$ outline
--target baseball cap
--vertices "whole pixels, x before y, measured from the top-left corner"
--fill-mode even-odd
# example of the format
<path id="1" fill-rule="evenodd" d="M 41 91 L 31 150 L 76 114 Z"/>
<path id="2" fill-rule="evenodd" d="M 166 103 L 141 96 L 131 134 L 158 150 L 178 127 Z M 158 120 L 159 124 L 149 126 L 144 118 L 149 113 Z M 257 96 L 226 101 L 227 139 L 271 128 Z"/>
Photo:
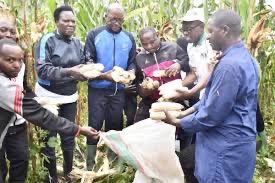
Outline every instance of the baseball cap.
<path id="1" fill-rule="evenodd" d="M 181 20 L 181 21 L 186 22 L 196 21 L 196 20 L 200 21 L 204 23 L 205 19 L 204 21 L 204 13 L 203 8 L 195 8 L 188 10 L 184 17 Z"/>

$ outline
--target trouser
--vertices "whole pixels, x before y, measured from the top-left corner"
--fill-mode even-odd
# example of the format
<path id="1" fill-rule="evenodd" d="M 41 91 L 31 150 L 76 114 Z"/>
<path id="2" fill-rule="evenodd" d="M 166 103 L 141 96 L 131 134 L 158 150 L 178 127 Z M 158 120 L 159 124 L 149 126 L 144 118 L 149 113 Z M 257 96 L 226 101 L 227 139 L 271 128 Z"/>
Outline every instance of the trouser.
<path id="1" fill-rule="evenodd" d="M 187 147 L 179 152 L 176 152 L 179 158 L 181 166 L 185 176 L 186 182 L 187 183 L 198 183 L 198 181 L 194 175 L 195 165 L 195 144 L 192 144 Z"/>
<path id="2" fill-rule="evenodd" d="M 185 175 L 186 183 L 198 183 L 198 181 L 194 174 L 195 168 L 195 147 L 196 135 L 194 134 L 185 133 L 182 129 L 179 129 L 179 132 L 178 137 L 180 140 L 180 150 L 181 150 L 178 154 L 183 171 Z M 192 98 L 188 100 L 189 102 L 189 106 L 186 107 L 191 107 L 199 101 L 199 93 Z M 193 87 L 193 85 L 190 86 L 189 89 Z"/>
<path id="3" fill-rule="evenodd" d="M 264 123 L 263 116 L 260 109 L 259 104 L 258 102 L 257 104 L 256 119 L 256 126 L 257 132 L 261 132 L 264 131 L 265 126 Z"/>
<path id="4" fill-rule="evenodd" d="M 104 119 L 105 121 L 105 131 L 114 130 L 122 130 L 123 126 L 123 109 L 125 101 L 125 92 L 122 90 L 118 90 L 115 94 L 113 89 L 98 89 L 89 87 L 88 90 L 88 98 L 89 120 L 89 125 L 97 130 L 101 130 L 103 125 Z M 87 139 L 87 144 L 90 145 L 96 145 L 98 141 L 93 139 Z"/>
<path id="5" fill-rule="evenodd" d="M 134 94 L 125 94 L 125 98 L 124 111 L 126 118 L 126 125 L 127 127 L 133 124 L 137 109 L 137 96 Z"/>
<path id="6" fill-rule="evenodd" d="M 151 106 L 154 101 L 151 100 L 147 98 L 143 98 L 145 99 L 142 99 L 138 106 L 138 111 L 137 109 L 136 115 L 134 121 L 135 123 L 141 121 L 150 117 L 150 115 L 149 111 L 151 107 Z"/>
<path id="7" fill-rule="evenodd" d="M 72 165 L 73 152 L 74 148 L 74 136 L 62 135 L 60 133 L 61 144 L 61 148 L 63 152 L 64 161 L 64 167 L 63 165 L 65 175 L 69 173 L 71 171 Z M 60 116 L 69 120 L 72 122 L 76 121 L 75 120 L 76 114 L 76 108 L 77 104 L 75 101 L 74 103 L 64 104 L 59 106 L 59 116 Z M 42 148 L 42 153 L 44 153 L 48 158 L 50 162 L 51 163 L 56 161 L 55 149 L 54 147 L 50 147 L 47 142 L 48 142 L 51 137 L 55 137 L 57 136 L 57 132 L 53 131 L 50 131 L 46 137 L 43 140 L 45 144 L 45 146 L 46 147 Z M 71 157 L 69 158 L 64 156 L 66 154 L 70 154 Z M 65 163 L 70 164 L 68 168 L 68 165 L 66 168 Z M 53 168 L 54 165 L 50 167 Z M 64 169 L 68 169 L 67 171 Z M 45 164 L 47 164 L 46 161 Z M 47 167 L 48 169 L 50 168 L 48 167 Z"/>
<path id="8" fill-rule="evenodd" d="M 29 157 L 28 142 L 27 131 L 27 127 L 26 123 L 23 124 L 9 127 L 7 134 L 4 139 L 2 148 L 0 151 L 0 182 L 4 182 L 8 172 L 8 170 L 6 162 L 6 156 L 10 163 L 9 168 L 9 182 L 11 183 L 15 182 L 18 183 L 22 183 L 26 181 L 27 175 Z M 1 176 L 2 173 L 2 178 Z"/>

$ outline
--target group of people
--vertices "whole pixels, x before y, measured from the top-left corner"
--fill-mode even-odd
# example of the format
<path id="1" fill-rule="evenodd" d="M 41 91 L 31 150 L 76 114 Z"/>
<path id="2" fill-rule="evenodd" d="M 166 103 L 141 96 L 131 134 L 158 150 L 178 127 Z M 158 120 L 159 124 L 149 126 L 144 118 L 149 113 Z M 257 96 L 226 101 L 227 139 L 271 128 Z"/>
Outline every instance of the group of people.
<path id="1" fill-rule="evenodd" d="M 260 114 L 256 130 L 256 118 L 258 87 L 258 70 L 254 60 L 240 39 L 241 27 L 241 19 L 236 13 L 230 10 L 219 10 L 210 17 L 208 24 L 208 33 L 205 32 L 205 21 L 202 9 L 196 8 L 189 10 L 183 18 L 181 31 L 184 35 L 175 43 L 165 42 L 160 40 L 155 29 L 150 27 L 142 29 L 139 36 L 143 49 L 137 53 L 136 43 L 132 34 L 122 29 L 125 13 L 122 6 L 116 2 L 108 6 L 105 17 L 106 25 L 95 28 L 88 33 L 84 47 L 74 35 L 76 26 L 76 17 L 73 9 L 67 5 L 58 7 L 53 14 L 57 29 L 53 32 L 43 35 L 35 48 L 35 67 L 38 77 L 34 93 L 23 83 L 25 70 L 23 59 L 23 51 L 16 42 L 16 33 L 14 20 L 0 17 L 0 78 L 1 82 L 0 103 L 0 150 L 0 182 L 5 181 L 7 173 L 6 158 L 10 161 L 9 174 L 9 182 L 24 182 L 27 176 L 28 158 L 28 146 L 26 120 L 49 131 L 46 137 L 41 140 L 46 144 L 41 150 L 47 157 L 43 165 L 49 170 L 45 182 L 58 182 L 55 149 L 47 144 L 50 138 L 60 134 L 63 157 L 63 166 L 64 176 L 67 182 L 72 182 L 69 175 L 73 166 L 74 138 L 80 134 L 87 136 L 87 170 L 93 170 L 95 163 L 96 148 L 99 136 L 99 130 L 123 130 L 123 110 L 126 116 L 128 126 L 148 118 L 151 105 L 160 98 L 158 87 L 147 89 L 140 84 L 148 77 L 162 84 L 178 79 L 182 79 L 182 85 L 176 90 L 176 94 L 172 99 L 183 104 L 188 108 L 181 119 L 174 118 L 169 111 L 165 111 L 166 117 L 165 122 L 178 127 L 178 137 L 181 142 L 181 150 L 178 154 L 187 183 L 226 182 L 251 182 L 255 166 L 256 150 L 255 142 L 257 133 L 263 134 L 263 122 Z M 89 63 L 99 63 L 104 65 L 104 69 L 99 77 L 88 81 L 88 110 L 89 114 L 88 127 L 81 127 L 75 124 L 78 95 L 77 86 L 78 81 L 86 81 L 87 79 L 80 71 L 81 65 Z M 115 82 L 112 76 L 114 65 L 136 74 L 136 78 L 130 85 Z M 58 117 L 42 107 L 33 99 L 35 96 L 52 98 L 60 102 Z M 165 76 L 156 77 L 152 74 L 158 70 L 165 70 Z M 137 105 L 137 95 L 141 96 L 141 101 Z M 186 72 L 186 77 L 182 77 L 181 72 Z"/>

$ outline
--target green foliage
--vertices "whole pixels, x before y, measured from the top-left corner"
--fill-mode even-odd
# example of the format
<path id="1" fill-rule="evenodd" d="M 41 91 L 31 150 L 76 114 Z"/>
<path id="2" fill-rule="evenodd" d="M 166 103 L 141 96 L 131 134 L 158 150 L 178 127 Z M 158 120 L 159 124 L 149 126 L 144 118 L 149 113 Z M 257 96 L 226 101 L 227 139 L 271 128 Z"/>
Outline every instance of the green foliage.
<path id="1" fill-rule="evenodd" d="M 133 168 L 129 167 L 127 167 L 124 172 L 120 173 L 117 173 L 109 175 L 103 176 L 104 177 L 99 177 L 93 180 L 94 183 L 115 183 L 119 182 L 120 183 L 128 183 L 133 182 L 134 175 L 135 171 Z"/>
<path id="2" fill-rule="evenodd" d="M 6 5 L 11 8 L 17 18 L 17 25 L 19 36 L 21 43 L 26 49 L 26 57 L 29 73 L 29 82 L 34 87 L 35 79 L 35 73 L 33 73 L 33 51 L 35 43 L 30 38 L 31 27 L 30 24 L 37 21 L 39 16 L 45 17 L 46 28 L 43 33 L 54 31 L 55 27 L 53 18 L 53 12 L 56 7 L 64 3 L 71 5 L 75 9 L 77 18 L 77 29 L 76 34 L 84 43 L 87 32 L 96 27 L 105 24 L 104 20 L 106 9 L 109 3 L 116 2 L 113 0 L 49 0 L 44 1 L 40 0 L 5 0 Z M 147 26 L 151 26 L 159 30 L 162 25 L 168 21 L 171 22 L 174 28 L 174 36 L 177 37 L 181 36 L 179 29 L 181 27 L 180 20 L 189 9 L 194 6 L 191 0 L 171 0 L 167 1 L 163 0 L 118 0 L 125 8 L 126 15 L 123 27 L 127 30 L 132 32 L 139 46 L 138 34 L 141 29 Z M 275 90 L 274 85 L 275 81 L 275 55 L 274 53 L 275 47 L 274 40 L 266 41 L 258 51 L 257 61 L 259 62 L 262 72 L 262 76 L 260 86 L 259 99 L 261 108 L 264 114 L 266 125 L 266 129 L 269 139 L 268 152 L 265 156 L 275 160 L 275 141 L 274 143 L 275 125 L 274 119 L 275 109 Z M 205 0 L 199 7 L 203 7 L 207 19 L 217 8 L 227 8 L 236 10 L 241 15 L 243 28 L 242 37 L 246 39 L 250 30 L 253 25 L 260 17 L 261 15 L 253 16 L 254 13 L 264 10 L 264 0 L 260 0 L 258 5 L 255 4 L 255 0 L 220 0 L 219 5 L 213 0 Z M 43 145 L 40 140 L 43 136 L 43 132 L 32 129 L 30 137 L 30 168 L 28 182 L 42 182 L 42 179 L 45 175 L 45 169 L 42 165 L 45 158 L 39 151 Z M 264 155 L 257 155 L 257 163 L 255 172 L 253 182 L 258 183 L 271 182 L 272 172 L 264 160 Z M 87 82 L 81 82 L 79 85 L 80 101 L 78 107 L 80 111 L 79 121 L 81 125 L 87 125 L 88 116 L 87 103 Z M 115 174 L 107 176 L 99 180 L 94 180 L 94 182 L 102 183 L 107 182 L 130 182 L 133 178 L 134 170 L 129 168 L 123 174 Z M 77 157 L 79 161 L 83 161 L 86 144 L 84 136 L 77 139 L 77 151 L 80 157 Z M 274 19 L 270 18 L 265 25 L 268 27 L 274 27 Z M 53 139 L 48 143 L 52 146 L 58 147 L 58 140 Z M 60 153 L 60 149 L 58 149 L 58 156 Z"/>

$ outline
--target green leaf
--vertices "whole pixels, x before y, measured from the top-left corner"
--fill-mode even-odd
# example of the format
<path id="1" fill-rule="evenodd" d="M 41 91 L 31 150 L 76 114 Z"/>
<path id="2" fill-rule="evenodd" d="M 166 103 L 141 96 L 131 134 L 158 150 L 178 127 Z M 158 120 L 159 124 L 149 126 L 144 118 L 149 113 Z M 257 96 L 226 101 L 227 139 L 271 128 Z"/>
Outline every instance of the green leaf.
<path id="1" fill-rule="evenodd" d="M 148 6 L 144 6 L 146 7 L 139 8 L 132 11 L 128 13 L 127 14 L 125 18 L 125 21 L 133 17 L 135 17 L 144 12 L 145 14 L 148 10 Z"/>
<path id="2" fill-rule="evenodd" d="M 48 146 L 54 148 L 56 147 L 58 143 L 57 142 L 57 138 L 55 137 L 50 137 L 47 143 Z"/>
<path id="3" fill-rule="evenodd" d="M 50 9 L 52 16 L 56 8 L 56 1 L 54 0 L 47 0 L 48 8 Z"/>

